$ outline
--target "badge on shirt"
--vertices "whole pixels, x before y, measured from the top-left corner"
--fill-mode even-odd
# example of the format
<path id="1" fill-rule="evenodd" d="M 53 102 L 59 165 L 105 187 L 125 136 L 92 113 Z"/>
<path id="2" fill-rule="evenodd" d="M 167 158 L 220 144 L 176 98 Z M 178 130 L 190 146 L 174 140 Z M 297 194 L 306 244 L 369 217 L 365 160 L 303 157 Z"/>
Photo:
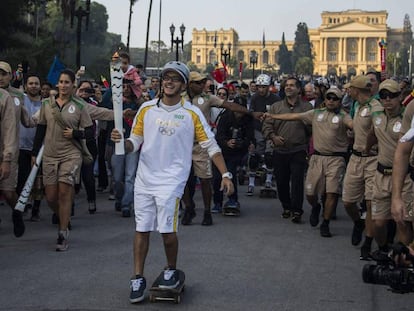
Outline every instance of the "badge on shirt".
<path id="1" fill-rule="evenodd" d="M 339 120 L 338 116 L 334 116 L 332 119 L 332 123 L 335 124 L 336 124 L 340 121 Z"/>
<path id="2" fill-rule="evenodd" d="M 324 116 L 323 115 L 321 112 L 319 115 L 318 113 L 317 120 L 317 121 L 321 122 L 322 121 Z"/>
<path id="3" fill-rule="evenodd" d="M 199 97 L 198 100 L 198 105 L 203 105 L 204 103 L 204 99 L 201 97 Z"/>
<path id="4" fill-rule="evenodd" d="M 374 121 L 375 125 L 378 126 L 382 123 L 382 121 L 381 117 L 376 117 Z"/>
<path id="5" fill-rule="evenodd" d="M 394 124 L 393 128 L 393 132 L 398 133 L 399 133 L 401 129 L 401 125 L 402 125 L 400 121 L 398 121 Z"/>
<path id="6" fill-rule="evenodd" d="M 75 111 L 75 107 L 76 106 L 72 105 L 68 108 L 68 112 L 70 113 L 74 113 Z"/>
<path id="7" fill-rule="evenodd" d="M 20 100 L 16 97 L 14 97 L 14 102 L 16 106 L 19 106 L 20 104 Z"/>
<path id="8" fill-rule="evenodd" d="M 366 117 L 368 114 L 368 108 L 364 108 L 361 112 L 361 116 L 364 117 Z"/>

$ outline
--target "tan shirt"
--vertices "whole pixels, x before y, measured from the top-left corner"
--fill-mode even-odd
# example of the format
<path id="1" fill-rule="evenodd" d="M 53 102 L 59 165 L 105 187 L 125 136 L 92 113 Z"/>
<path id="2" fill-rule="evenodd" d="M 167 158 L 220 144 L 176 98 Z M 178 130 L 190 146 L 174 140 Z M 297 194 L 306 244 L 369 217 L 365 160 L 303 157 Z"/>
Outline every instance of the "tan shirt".
<path id="1" fill-rule="evenodd" d="M 45 147 L 43 155 L 52 158 L 57 158 L 59 159 L 81 154 L 80 150 L 74 144 L 71 139 L 68 139 L 63 136 L 63 129 L 55 119 L 49 102 L 54 98 L 48 98 L 43 100 L 40 112 L 39 124 L 47 125 L 44 143 Z M 69 102 L 65 103 L 61 109 L 57 109 L 68 128 L 71 128 L 76 130 L 92 126 L 92 121 L 86 109 L 84 109 L 87 104 L 83 101 L 74 97 L 73 96 Z"/>
<path id="2" fill-rule="evenodd" d="M 378 140 L 378 162 L 382 164 L 383 166 L 392 167 L 394 155 L 400 135 L 402 124 L 402 113 L 395 116 L 387 116 L 385 112 L 377 112 L 372 115 L 372 123 L 374 128 L 375 134 Z"/>
<path id="3" fill-rule="evenodd" d="M 8 92 L 0 88 L 0 162 L 6 162 L 17 161 L 17 159 L 19 144 L 17 133 L 17 127 L 18 129 L 16 118 L 14 101 Z"/>
<path id="4" fill-rule="evenodd" d="M 337 113 L 329 111 L 325 108 L 320 109 L 316 109 L 308 111 L 302 114 L 301 119 L 307 124 L 312 124 L 312 132 L 314 148 L 317 152 L 329 154 L 336 152 L 346 153 L 348 149 L 348 145 L 347 128 L 346 124 L 351 121 L 351 116 L 343 110 L 341 110 Z"/>
<path id="5" fill-rule="evenodd" d="M 211 107 L 221 107 L 223 100 L 214 95 L 211 95 L 203 93 L 199 95 L 197 95 L 191 99 L 190 98 L 187 93 L 185 97 L 185 99 L 189 101 L 195 106 L 199 108 L 202 112 L 204 116 L 209 124 L 211 123 L 210 113 L 211 109 Z"/>
<path id="6" fill-rule="evenodd" d="M 353 148 L 355 151 L 363 153 L 365 152 L 367 144 L 367 136 L 371 130 L 372 124 L 372 114 L 375 112 L 382 111 L 383 107 L 379 101 L 372 97 L 364 104 L 359 104 L 356 108 L 353 120 L 354 141 Z"/>
<path id="7" fill-rule="evenodd" d="M 414 113 L 414 100 L 410 101 L 412 102 L 409 102 L 405 109 L 403 117 L 401 130 L 400 132 L 401 136 L 405 135 L 411 127 L 411 125 Z M 409 163 L 410 161 L 410 165 L 414 167 L 414 148 L 411 153 Z"/>

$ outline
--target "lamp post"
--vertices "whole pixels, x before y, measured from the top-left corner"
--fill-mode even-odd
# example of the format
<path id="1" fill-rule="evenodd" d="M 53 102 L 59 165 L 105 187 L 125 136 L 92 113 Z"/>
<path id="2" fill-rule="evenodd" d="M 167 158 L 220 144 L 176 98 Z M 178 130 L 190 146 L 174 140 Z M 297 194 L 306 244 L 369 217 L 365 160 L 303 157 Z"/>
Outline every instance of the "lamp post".
<path id="1" fill-rule="evenodd" d="M 85 29 L 87 32 L 88 28 L 90 11 L 90 0 L 86 0 L 86 9 L 82 9 L 84 8 L 80 5 L 76 11 L 73 6 L 71 10 L 71 28 L 73 28 L 74 17 L 77 17 L 77 29 L 76 31 L 77 35 L 76 56 L 76 62 L 77 68 L 80 68 L 81 64 L 81 40 L 82 24 L 82 20 L 85 16 L 86 18 Z"/>
<path id="2" fill-rule="evenodd" d="M 255 51 L 251 51 L 253 52 L 250 52 L 250 66 L 254 67 L 253 68 L 252 75 L 252 79 L 254 82 L 255 76 L 255 67 L 257 64 L 257 53 Z"/>
<path id="3" fill-rule="evenodd" d="M 227 57 L 230 61 L 231 54 L 231 50 L 232 44 L 229 42 L 227 46 L 228 48 L 229 49 L 224 49 L 224 44 L 223 41 L 220 45 L 221 60 L 222 58 L 222 61 L 224 57 L 224 63 L 227 67 Z"/>
<path id="4" fill-rule="evenodd" d="M 180 60 L 179 59 L 179 55 L 178 50 L 179 44 L 181 44 L 181 49 L 183 52 L 183 47 L 185 28 L 184 24 L 183 23 L 180 27 L 181 39 L 177 36 L 175 40 L 174 38 L 175 28 L 174 24 L 170 24 L 172 25 L 169 27 L 171 35 L 171 52 L 173 52 L 173 47 L 175 43 L 176 49 L 176 61 Z"/>

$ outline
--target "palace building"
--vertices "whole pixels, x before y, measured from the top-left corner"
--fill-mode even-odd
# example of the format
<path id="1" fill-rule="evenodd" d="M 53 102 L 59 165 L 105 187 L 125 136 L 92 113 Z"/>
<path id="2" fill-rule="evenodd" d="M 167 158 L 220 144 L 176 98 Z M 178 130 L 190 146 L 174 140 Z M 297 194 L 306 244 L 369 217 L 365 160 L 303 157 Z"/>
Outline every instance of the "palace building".
<path id="1" fill-rule="evenodd" d="M 387 24 L 388 11 L 374 11 L 349 10 L 340 12 L 331 12 L 325 11 L 321 13 L 322 23 L 318 29 L 308 29 L 309 37 L 313 48 L 314 60 L 314 73 L 322 75 L 333 74 L 360 74 L 372 68 L 381 71 L 381 64 L 379 42 L 383 39 L 387 44 L 387 52 L 394 53 L 400 51 L 404 44 L 412 44 L 413 36 L 409 20 L 404 22 L 404 27 L 396 29 L 389 28 Z M 232 29 L 226 30 L 222 29 L 209 31 L 205 29 L 199 30 L 193 28 L 192 37 L 192 47 L 191 60 L 198 68 L 205 68 L 209 64 L 220 63 L 220 57 L 232 58 L 250 64 L 253 56 L 257 56 L 253 61 L 257 60 L 256 69 L 278 70 L 278 53 L 281 40 L 272 41 L 266 40 L 264 45 L 262 40 L 252 41 L 240 41 L 236 30 Z M 292 50 L 294 41 L 286 41 L 287 49 Z"/>

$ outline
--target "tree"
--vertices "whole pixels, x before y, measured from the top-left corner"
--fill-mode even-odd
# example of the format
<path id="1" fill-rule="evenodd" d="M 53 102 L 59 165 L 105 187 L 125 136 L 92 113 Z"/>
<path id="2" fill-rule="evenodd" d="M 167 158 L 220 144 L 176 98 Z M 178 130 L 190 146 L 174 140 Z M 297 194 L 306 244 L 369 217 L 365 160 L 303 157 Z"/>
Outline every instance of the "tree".
<path id="1" fill-rule="evenodd" d="M 280 74 L 284 73 L 285 74 L 291 74 L 293 70 L 292 71 L 292 67 L 291 52 L 288 50 L 285 39 L 285 35 L 283 32 L 282 37 L 282 42 L 279 47 L 279 52 L 278 63 L 280 68 L 279 71 Z"/>
<path id="2" fill-rule="evenodd" d="M 144 69 L 147 67 L 148 51 L 149 33 L 150 29 L 150 22 L 151 18 L 152 6 L 153 1 L 151 0 L 150 1 L 149 9 L 148 14 L 147 21 L 146 38 L 145 54 L 144 59 Z"/>
<path id="3" fill-rule="evenodd" d="M 299 75 L 305 75 L 312 74 L 313 70 L 313 64 L 312 60 L 308 57 L 302 57 L 298 59 L 295 66 L 295 73 Z"/>
<path id="4" fill-rule="evenodd" d="M 293 49 L 292 58 L 293 68 L 296 69 L 298 60 L 304 57 L 310 59 L 312 66 L 308 69 L 312 70 L 303 74 L 313 74 L 313 61 L 312 46 L 310 40 L 306 23 L 301 23 L 297 24 L 297 29 L 295 33 L 295 39 Z"/>
<path id="5" fill-rule="evenodd" d="M 132 16 L 133 12 L 132 8 L 133 6 L 138 0 L 130 0 L 129 17 L 128 27 L 127 38 L 127 51 L 129 52 L 130 43 L 130 39 L 131 23 Z"/>

